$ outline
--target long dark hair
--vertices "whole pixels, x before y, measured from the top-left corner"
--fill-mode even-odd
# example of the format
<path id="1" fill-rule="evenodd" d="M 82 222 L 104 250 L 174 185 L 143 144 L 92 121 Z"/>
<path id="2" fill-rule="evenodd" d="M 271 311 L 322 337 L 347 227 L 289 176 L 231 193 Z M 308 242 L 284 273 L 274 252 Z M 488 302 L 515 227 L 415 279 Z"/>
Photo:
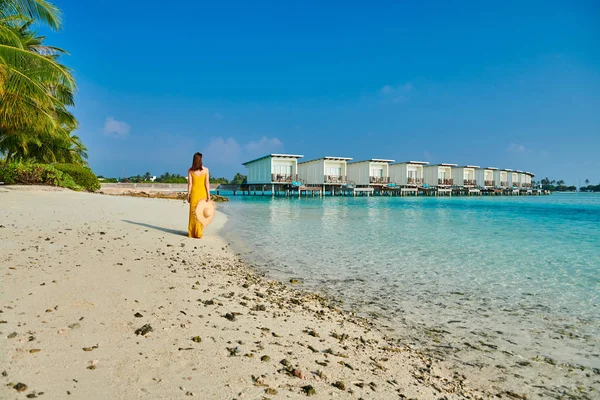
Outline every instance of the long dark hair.
<path id="1" fill-rule="evenodd" d="M 203 171 L 202 154 L 198 152 L 196 152 L 193 157 L 193 160 L 192 165 L 190 169 L 190 171 Z"/>

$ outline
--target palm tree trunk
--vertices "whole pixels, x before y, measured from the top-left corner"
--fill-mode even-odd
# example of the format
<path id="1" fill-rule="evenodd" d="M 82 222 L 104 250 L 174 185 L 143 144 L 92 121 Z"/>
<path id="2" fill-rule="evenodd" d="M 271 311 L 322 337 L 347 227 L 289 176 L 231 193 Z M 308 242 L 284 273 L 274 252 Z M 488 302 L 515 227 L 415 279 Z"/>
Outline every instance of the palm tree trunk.
<path id="1" fill-rule="evenodd" d="M 7 154 L 7 156 L 5 160 L 5 165 L 8 165 L 13 154 L 13 151 L 11 150 L 9 150 Z"/>

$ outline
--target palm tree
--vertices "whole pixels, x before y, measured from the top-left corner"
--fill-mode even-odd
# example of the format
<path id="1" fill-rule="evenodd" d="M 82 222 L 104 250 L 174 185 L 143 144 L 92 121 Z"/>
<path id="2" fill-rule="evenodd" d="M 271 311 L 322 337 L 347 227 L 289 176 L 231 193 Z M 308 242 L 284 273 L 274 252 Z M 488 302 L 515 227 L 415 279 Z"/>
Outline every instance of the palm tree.
<path id="1" fill-rule="evenodd" d="M 590 182 L 589 179 L 585 179 L 585 185 L 588 186 Z"/>
<path id="2" fill-rule="evenodd" d="M 41 148 L 49 146 L 48 141 L 69 143 L 71 131 L 76 128 L 76 121 L 72 114 L 67 110 L 67 106 L 73 105 L 74 81 L 69 69 L 59 63 L 58 59 L 65 51 L 55 47 L 43 45 L 44 38 L 30 30 L 34 17 L 54 29 L 60 28 L 60 13 L 56 7 L 45 0 L 0 0 L 0 150 L 6 154 L 6 162 L 10 161 L 13 156 L 26 157 L 30 146 Z"/>

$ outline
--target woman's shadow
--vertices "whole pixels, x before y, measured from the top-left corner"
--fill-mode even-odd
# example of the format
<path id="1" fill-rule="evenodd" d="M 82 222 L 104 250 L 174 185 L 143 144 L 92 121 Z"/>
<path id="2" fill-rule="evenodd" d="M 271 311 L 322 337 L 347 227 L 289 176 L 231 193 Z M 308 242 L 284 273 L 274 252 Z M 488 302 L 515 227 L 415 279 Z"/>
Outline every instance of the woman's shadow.
<path id="1" fill-rule="evenodd" d="M 146 223 L 130 221 L 131 220 L 121 220 L 124 222 L 141 226 L 158 230 L 167 233 L 180 236 L 188 236 L 188 232 L 186 231 L 172 229 L 151 225 Z"/>

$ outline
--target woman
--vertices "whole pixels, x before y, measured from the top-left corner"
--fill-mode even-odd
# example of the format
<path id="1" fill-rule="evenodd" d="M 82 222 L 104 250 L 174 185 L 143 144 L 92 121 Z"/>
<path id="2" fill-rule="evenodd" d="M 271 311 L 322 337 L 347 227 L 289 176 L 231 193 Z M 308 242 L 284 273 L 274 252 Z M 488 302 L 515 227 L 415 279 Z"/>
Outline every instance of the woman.
<path id="1" fill-rule="evenodd" d="M 196 207 L 200 201 L 205 201 L 210 202 L 210 193 L 209 172 L 208 168 L 202 166 L 202 154 L 197 152 L 193 157 L 193 162 L 191 167 L 188 171 L 188 202 L 190 203 L 190 207 L 188 231 L 188 236 L 192 238 L 201 238 L 203 233 L 203 228 L 196 218 Z"/>

